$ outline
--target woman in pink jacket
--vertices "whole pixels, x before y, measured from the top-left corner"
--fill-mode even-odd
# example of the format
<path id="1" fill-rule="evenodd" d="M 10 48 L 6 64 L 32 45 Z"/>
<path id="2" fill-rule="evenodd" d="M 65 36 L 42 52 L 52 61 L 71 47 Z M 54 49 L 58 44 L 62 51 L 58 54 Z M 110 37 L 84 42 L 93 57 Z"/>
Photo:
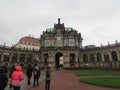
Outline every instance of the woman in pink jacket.
<path id="1" fill-rule="evenodd" d="M 13 72 L 11 77 L 12 81 L 12 85 L 14 90 L 20 90 L 21 86 L 21 82 L 24 78 L 24 75 L 22 71 L 21 70 L 21 66 L 16 66 L 16 70 Z"/>

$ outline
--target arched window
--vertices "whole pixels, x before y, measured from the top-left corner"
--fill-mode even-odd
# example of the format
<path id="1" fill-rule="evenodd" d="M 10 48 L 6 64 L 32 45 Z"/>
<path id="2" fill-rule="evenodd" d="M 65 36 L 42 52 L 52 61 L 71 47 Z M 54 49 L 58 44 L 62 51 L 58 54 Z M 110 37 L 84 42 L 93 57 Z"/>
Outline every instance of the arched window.
<path id="1" fill-rule="evenodd" d="M 94 54 L 90 54 L 90 62 L 95 62 Z"/>
<path id="2" fill-rule="evenodd" d="M 4 55 L 4 61 L 8 61 L 9 63 L 10 53 L 6 52 L 5 52 Z"/>
<path id="3" fill-rule="evenodd" d="M 97 60 L 98 62 L 102 61 L 101 54 L 102 53 L 97 53 Z"/>
<path id="4" fill-rule="evenodd" d="M 112 61 L 118 61 L 118 59 L 116 51 L 112 51 L 111 53 L 112 57 Z"/>
<path id="5" fill-rule="evenodd" d="M 83 61 L 84 63 L 88 62 L 88 56 L 85 54 L 83 54 Z"/>
<path id="6" fill-rule="evenodd" d="M 25 54 L 20 54 L 20 62 L 24 62 L 25 60 Z"/>
<path id="7" fill-rule="evenodd" d="M 17 53 L 13 53 L 12 60 L 12 62 L 16 62 L 18 58 L 18 54 Z"/>
<path id="8" fill-rule="evenodd" d="M 48 54 L 44 54 L 44 61 L 45 65 L 47 65 L 49 61 L 49 59 Z"/>
<path id="9" fill-rule="evenodd" d="M 71 54 L 70 55 L 70 67 L 74 67 L 75 63 L 75 54 L 73 53 Z"/>
<path id="10" fill-rule="evenodd" d="M 32 54 L 28 54 L 27 57 L 27 61 L 29 64 L 32 60 Z"/>

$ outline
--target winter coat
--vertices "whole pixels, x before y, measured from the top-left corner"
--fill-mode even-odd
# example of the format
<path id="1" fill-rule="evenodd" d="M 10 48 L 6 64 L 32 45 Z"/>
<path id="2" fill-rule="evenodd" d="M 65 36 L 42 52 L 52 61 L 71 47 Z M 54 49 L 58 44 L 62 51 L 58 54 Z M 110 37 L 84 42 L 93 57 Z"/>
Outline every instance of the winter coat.
<path id="1" fill-rule="evenodd" d="M 26 73 L 27 77 L 31 78 L 32 77 L 32 73 L 33 71 L 32 67 L 28 66 L 27 69 Z"/>
<path id="2" fill-rule="evenodd" d="M 21 85 L 21 81 L 24 79 L 24 75 L 22 71 L 21 70 L 21 66 L 16 66 L 16 71 L 13 72 L 11 77 L 12 81 L 12 85 L 19 85 L 17 86 Z"/>
<path id="3" fill-rule="evenodd" d="M 8 80 L 7 74 L 4 68 L 0 68 L 0 89 L 3 89 L 7 86 Z"/>
<path id="4" fill-rule="evenodd" d="M 15 67 L 16 66 L 12 66 L 10 69 L 9 79 L 10 78 L 11 78 L 12 73 L 16 70 Z"/>
<path id="5" fill-rule="evenodd" d="M 38 77 L 39 78 L 41 74 L 41 68 L 37 66 L 36 66 L 33 72 L 34 77 Z"/>
<path id="6" fill-rule="evenodd" d="M 51 80 L 51 67 L 47 66 L 45 72 L 45 80 Z"/>

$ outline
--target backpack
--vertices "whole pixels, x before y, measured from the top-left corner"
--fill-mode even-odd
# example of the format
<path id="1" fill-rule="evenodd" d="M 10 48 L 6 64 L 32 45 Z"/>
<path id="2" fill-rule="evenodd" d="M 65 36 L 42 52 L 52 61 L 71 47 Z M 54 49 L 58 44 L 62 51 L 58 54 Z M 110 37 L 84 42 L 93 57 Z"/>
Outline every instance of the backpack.
<path id="1" fill-rule="evenodd" d="M 48 69 L 46 72 L 46 76 L 47 78 L 50 77 L 50 71 Z"/>
<path id="2" fill-rule="evenodd" d="M 7 74 L 5 72 L 4 68 L 0 68 L 0 88 L 5 88 L 7 86 L 8 80 Z"/>
<path id="3" fill-rule="evenodd" d="M 38 71 L 36 68 L 34 71 L 34 74 L 38 76 L 39 78 L 41 73 L 39 68 Z"/>

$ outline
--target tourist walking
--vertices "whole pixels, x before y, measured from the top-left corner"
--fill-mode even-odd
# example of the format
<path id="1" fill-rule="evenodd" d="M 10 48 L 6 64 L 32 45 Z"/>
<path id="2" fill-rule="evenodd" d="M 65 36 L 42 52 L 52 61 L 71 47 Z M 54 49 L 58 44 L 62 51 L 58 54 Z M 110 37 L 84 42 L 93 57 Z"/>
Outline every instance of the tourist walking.
<path id="1" fill-rule="evenodd" d="M 45 74 L 45 90 L 50 90 L 50 86 L 51 76 L 51 67 L 49 65 L 46 67 Z"/>
<path id="2" fill-rule="evenodd" d="M 39 83 L 39 79 L 41 74 L 41 69 L 36 63 L 33 71 L 33 74 L 34 78 L 33 87 L 37 86 L 36 85 L 36 83 L 38 87 Z"/>
<path id="3" fill-rule="evenodd" d="M 7 74 L 5 68 L 1 68 L 0 66 L 0 90 L 5 90 L 3 89 L 7 86 L 8 80 Z"/>
<path id="4" fill-rule="evenodd" d="M 31 80 L 33 69 L 31 65 L 29 63 L 26 69 L 27 80 L 28 78 L 27 82 L 29 86 L 31 84 Z"/>
<path id="5" fill-rule="evenodd" d="M 24 78 L 24 75 L 21 69 L 21 66 L 16 66 L 16 70 L 13 72 L 11 77 L 13 89 L 16 90 L 20 90 L 21 86 L 21 82 Z"/>
<path id="6" fill-rule="evenodd" d="M 10 69 L 10 75 L 9 73 L 10 82 L 10 86 L 8 87 L 12 88 L 12 84 L 11 77 L 12 73 L 16 70 L 15 67 L 15 65 L 12 65 Z"/>

